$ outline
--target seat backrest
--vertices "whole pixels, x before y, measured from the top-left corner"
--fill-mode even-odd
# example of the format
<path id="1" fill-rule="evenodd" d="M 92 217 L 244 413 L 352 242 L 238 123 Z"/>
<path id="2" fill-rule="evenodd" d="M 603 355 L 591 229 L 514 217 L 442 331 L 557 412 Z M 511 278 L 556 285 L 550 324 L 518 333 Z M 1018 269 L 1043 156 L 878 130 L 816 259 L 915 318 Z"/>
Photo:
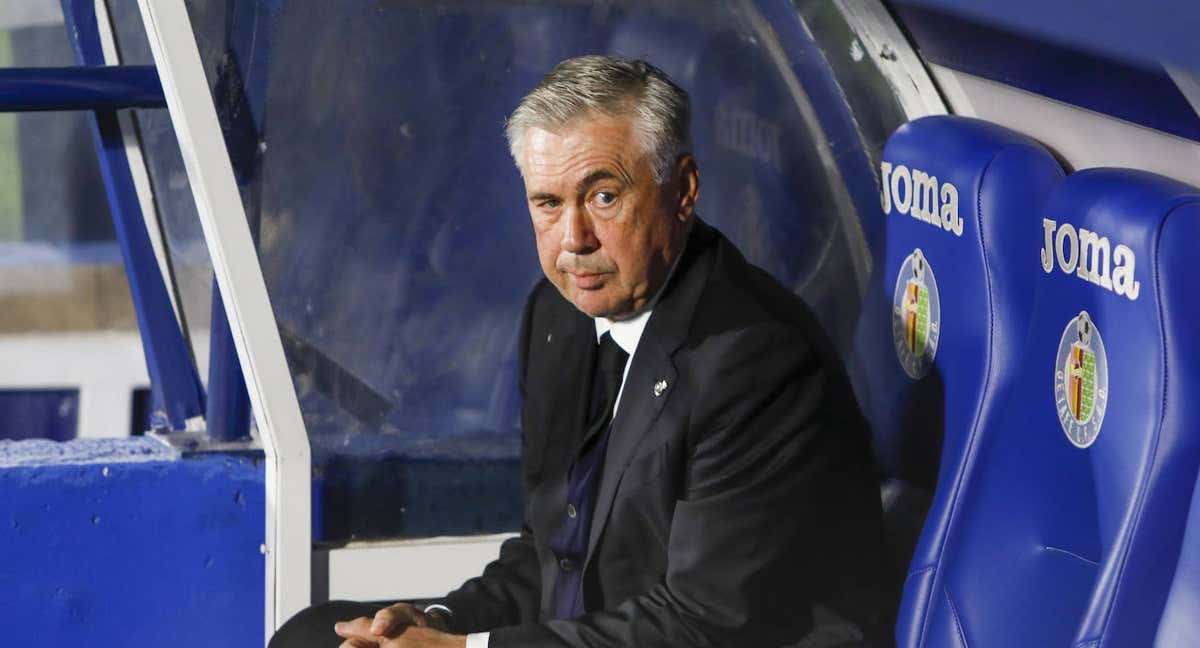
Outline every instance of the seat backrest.
<path id="1" fill-rule="evenodd" d="M 876 454 L 887 478 L 883 496 L 897 589 L 903 580 L 936 482 L 951 502 L 965 450 L 974 431 L 983 395 L 1005 372 L 1030 305 L 1025 283 L 1036 269 L 994 250 L 1012 247 L 1019 223 L 1039 211 L 1049 192 L 1063 177 L 1062 169 L 1049 153 L 1031 139 L 987 122 L 952 115 L 922 118 L 900 128 L 890 139 L 881 162 L 882 207 L 885 213 L 886 247 L 871 279 L 855 339 L 850 368 L 859 400 L 872 424 Z M 924 543 L 929 548 L 913 563 L 919 570 L 932 560 L 943 522 L 929 524 Z"/>
<path id="2" fill-rule="evenodd" d="M 1191 494 L 1200 462 L 1200 348 L 1195 338 L 1200 330 L 1200 305 L 1195 296 L 1200 275 L 1194 259 L 1200 238 L 1200 189 L 1146 173 L 1110 169 L 1080 172 L 1063 191 L 1062 200 L 1083 217 L 1079 226 L 1111 237 L 1114 248 L 1114 294 L 1121 294 L 1117 268 L 1124 256 L 1127 280 L 1123 298 L 1102 315 L 1111 330 L 1108 354 L 1110 397 L 1104 426 L 1117 434 L 1092 446 L 1103 558 L 1099 575 L 1076 637 L 1076 645 L 1097 648 L 1149 645 L 1163 614 L 1184 536 Z M 1080 263 L 1085 262 L 1080 228 Z"/>
<path id="3" fill-rule="evenodd" d="M 910 575 L 901 608 L 897 637 L 901 646 L 1146 646 L 1154 632 L 1182 534 L 1183 520 L 1200 453 L 1185 429 L 1189 408 L 1180 384 L 1170 374 L 1185 358 L 1172 340 L 1198 323 L 1183 300 L 1181 283 L 1194 279 L 1182 257 L 1195 229 L 1186 213 L 1200 196 L 1189 187 L 1147 173 L 1095 168 L 1073 174 L 1055 188 L 1045 208 L 1033 210 L 1011 225 L 1019 239 L 992 252 L 1037 271 L 1024 288 L 1032 294 L 1027 333 L 1019 346 L 999 350 L 1008 358 L 996 389 L 989 390 L 980 405 L 978 428 L 952 499 L 939 487 L 935 509 L 942 508 L 942 541 L 929 549 L 930 564 Z"/>

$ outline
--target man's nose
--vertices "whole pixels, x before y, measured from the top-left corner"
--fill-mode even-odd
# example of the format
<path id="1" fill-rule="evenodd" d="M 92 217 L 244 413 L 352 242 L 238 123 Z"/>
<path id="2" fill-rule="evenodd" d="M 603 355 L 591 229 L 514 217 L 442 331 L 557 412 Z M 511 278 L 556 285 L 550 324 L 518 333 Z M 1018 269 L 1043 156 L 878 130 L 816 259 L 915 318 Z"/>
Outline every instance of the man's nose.
<path id="1" fill-rule="evenodd" d="M 586 254 L 596 249 L 599 245 L 592 229 L 590 219 L 585 210 L 577 207 L 570 207 L 564 213 L 564 225 L 562 245 L 563 250 L 575 254 Z"/>

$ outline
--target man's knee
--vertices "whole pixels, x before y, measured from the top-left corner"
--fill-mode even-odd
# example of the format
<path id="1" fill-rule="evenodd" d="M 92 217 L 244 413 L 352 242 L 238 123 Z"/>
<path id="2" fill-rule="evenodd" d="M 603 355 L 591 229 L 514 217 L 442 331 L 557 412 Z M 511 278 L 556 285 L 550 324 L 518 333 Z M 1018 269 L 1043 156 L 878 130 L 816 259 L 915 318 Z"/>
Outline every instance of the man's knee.
<path id="1" fill-rule="evenodd" d="M 382 606 L 374 604 L 345 601 L 332 601 L 307 608 L 299 612 L 279 628 L 269 643 L 268 648 L 330 648 L 339 644 L 343 640 L 334 633 L 333 627 L 335 623 L 361 617 L 372 617 Z"/>

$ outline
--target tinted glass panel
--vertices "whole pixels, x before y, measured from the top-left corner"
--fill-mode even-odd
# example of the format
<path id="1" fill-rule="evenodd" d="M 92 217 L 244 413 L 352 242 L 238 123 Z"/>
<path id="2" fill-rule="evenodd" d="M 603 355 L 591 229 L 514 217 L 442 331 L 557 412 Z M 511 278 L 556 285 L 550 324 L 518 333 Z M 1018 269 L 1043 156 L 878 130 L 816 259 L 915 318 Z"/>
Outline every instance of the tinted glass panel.
<path id="1" fill-rule="evenodd" d="M 634 2 L 379 2 L 326 4 L 198 1 L 188 3 L 252 227 L 259 235 L 259 253 L 323 483 L 321 511 L 325 539 L 474 531 L 510 530 L 518 524 L 517 469 L 519 446 L 516 365 L 518 322 L 526 293 L 539 276 L 520 176 L 507 155 L 502 123 L 524 92 L 563 58 L 586 53 L 612 53 L 652 60 L 693 94 L 695 150 L 702 174 L 700 216 L 728 234 L 751 259 L 811 301 L 839 344 L 849 340 L 870 261 L 841 160 L 857 154 L 869 188 L 867 202 L 877 203 L 865 146 L 877 157 L 887 116 L 872 117 L 865 145 L 834 73 L 797 13 L 788 9 L 789 31 L 763 16 L 756 3 Z M 796 69 L 812 65 L 832 83 L 812 86 Z M 831 130 L 822 112 L 833 106 L 851 129 Z M 849 48 L 849 39 L 830 39 L 837 48 Z M 781 38 L 804 39 L 799 50 Z"/>

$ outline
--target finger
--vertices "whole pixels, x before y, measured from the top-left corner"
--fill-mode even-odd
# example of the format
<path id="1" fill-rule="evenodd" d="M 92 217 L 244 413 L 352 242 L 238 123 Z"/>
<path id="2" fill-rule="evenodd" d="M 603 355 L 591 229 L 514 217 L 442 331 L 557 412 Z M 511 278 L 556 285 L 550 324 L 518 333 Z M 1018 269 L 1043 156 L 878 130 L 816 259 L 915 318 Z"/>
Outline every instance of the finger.
<path id="1" fill-rule="evenodd" d="M 381 648 L 431 648 L 437 646 L 446 646 L 445 640 L 450 636 L 431 628 L 415 626 L 409 626 L 401 634 L 382 644 Z"/>
<path id="2" fill-rule="evenodd" d="M 379 648 L 419 648 L 423 645 L 421 643 L 412 641 L 410 631 L 406 629 L 404 633 L 398 636 L 389 639 L 385 643 L 381 644 Z"/>
<path id="3" fill-rule="evenodd" d="M 412 625 L 418 627 L 432 627 L 432 617 L 429 615 L 419 610 L 414 609 L 412 617 Z"/>
<path id="4" fill-rule="evenodd" d="M 370 644 L 358 639 L 348 639 L 340 644 L 338 648 L 372 648 L 379 645 L 377 644 Z"/>
<path id="5" fill-rule="evenodd" d="M 360 641 L 369 641 L 369 645 L 378 643 L 375 641 L 376 637 L 370 630 L 372 620 L 365 617 L 360 617 L 349 621 L 336 623 L 334 626 L 335 633 L 339 636 L 348 639 L 355 639 Z"/>
<path id="6" fill-rule="evenodd" d="M 377 612 L 370 629 L 372 633 L 378 636 L 383 635 L 390 635 L 398 631 L 404 626 L 411 625 L 424 626 L 429 624 L 424 614 L 416 610 L 411 604 L 399 603 L 382 609 Z"/>
<path id="7" fill-rule="evenodd" d="M 377 636 L 391 632 L 398 621 L 396 613 L 392 607 L 387 607 L 378 611 L 374 616 L 370 629 L 371 633 Z"/>

